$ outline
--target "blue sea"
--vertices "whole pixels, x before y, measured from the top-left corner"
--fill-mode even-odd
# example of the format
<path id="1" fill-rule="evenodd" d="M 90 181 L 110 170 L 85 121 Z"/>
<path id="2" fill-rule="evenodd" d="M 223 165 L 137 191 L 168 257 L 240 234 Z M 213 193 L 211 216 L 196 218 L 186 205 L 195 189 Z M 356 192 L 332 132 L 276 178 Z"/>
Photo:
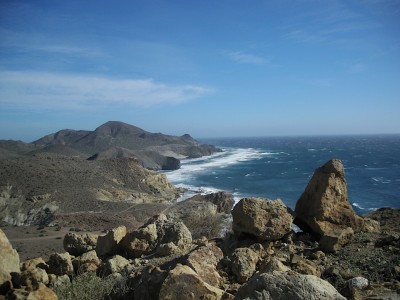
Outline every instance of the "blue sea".
<path id="1" fill-rule="evenodd" d="M 363 214 L 381 207 L 400 207 L 400 135 L 354 136 L 296 137 L 263 137 L 241 138 L 223 138 L 203 139 L 199 142 L 215 145 L 224 151 L 210 156 L 194 159 L 183 160 L 181 169 L 165 173 L 172 183 L 178 186 L 187 188 L 188 192 L 182 196 L 181 200 L 198 193 L 208 193 L 222 190 L 232 193 L 237 201 L 243 197 L 253 196 L 273 199 L 280 198 L 287 206 L 294 208 L 297 201 L 301 195 L 315 170 L 329 160 L 335 158 L 341 160 L 344 165 L 349 197 L 350 201 L 357 213 Z"/>

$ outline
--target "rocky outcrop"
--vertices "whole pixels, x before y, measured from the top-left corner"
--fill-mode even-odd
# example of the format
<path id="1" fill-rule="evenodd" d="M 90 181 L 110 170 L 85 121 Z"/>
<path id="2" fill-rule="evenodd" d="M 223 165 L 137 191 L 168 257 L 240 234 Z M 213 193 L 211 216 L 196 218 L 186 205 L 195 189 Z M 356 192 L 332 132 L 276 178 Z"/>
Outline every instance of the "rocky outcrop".
<path id="1" fill-rule="evenodd" d="M 262 300 L 266 299 L 277 300 L 284 300 L 288 299 L 295 300 L 346 300 L 331 284 L 313 275 L 304 275 L 293 272 L 283 272 L 275 271 L 271 273 L 263 273 L 253 277 L 239 289 L 235 299 L 247 299 Z"/>
<path id="2" fill-rule="evenodd" d="M 379 224 L 373 220 L 365 220 L 357 215 L 354 211 L 349 201 L 348 196 L 344 168 L 341 160 L 331 160 L 316 170 L 305 190 L 296 204 L 295 212 L 296 216 L 295 222 L 301 227 L 306 230 L 310 230 L 320 238 L 321 246 L 323 250 L 332 252 L 337 250 L 347 242 L 352 235 L 353 231 L 358 231 L 365 230 L 370 232 L 378 230 Z"/>
<path id="3" fill-rule="evenodd" d="M 16 250 L 12 246 L 8 239 L 2 230 L 0 228 L 0 292 L 8 290 L 12 286 L 11 279 L 11 273 L 15 272 L 20 273 L 20 259 L 18 254 Z"/>
<path id="4" fill-rule="evenodd" d="M 291 226 L 293 218 L 286 207 L 280 199 L 275 200 L 271 200 L 259 198 L 242 198 L 232 211 L 233 221 L 232 229 L 237 235 L 248 234 L 265 241 L 272 240 L 276 240 L 280 239 L 291 231 Z"/>

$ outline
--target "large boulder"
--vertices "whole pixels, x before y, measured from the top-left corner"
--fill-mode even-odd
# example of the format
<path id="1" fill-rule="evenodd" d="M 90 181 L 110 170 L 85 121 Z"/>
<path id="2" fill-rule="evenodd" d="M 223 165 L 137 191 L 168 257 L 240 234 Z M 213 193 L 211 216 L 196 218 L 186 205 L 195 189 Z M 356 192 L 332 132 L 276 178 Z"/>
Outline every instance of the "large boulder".
<path id="1" fill-rule="evenodd" d="M 78 234 L 70 232 L 71 233 L 67 233 L 64 237 L 63 244 L 65 251 L 66 251 L 72 255 L 77 256 L 83 255 L 82 254 L 96 249 L 98 235 L 93 234 L 89 233 L 82 234 Z"/>
<path id="2" fill-rule="evenodd" d="M 315 171 L 305 190 L 296 204 L 295 210 L 296 216 L 296 220 L 299 224 L 308 227 L 315 233 L 321 236 L 336 230 L 350 227 L 356 230 L 361 227 L 363 222 L 361 217 L 357 216 L 350 203 L 348 197 L 344 168 L 341 161 L 335 159 L 329 161 Z"/>
<path id="3" fill-rule="evenodd" d="M 260 198 L 242 198 L 232 211 L 233 221 L 232 228 L 237 235 L 245 234 L 249 234 L 261 240 L 276 240 L 280 239 L 290 232 L 293 219 L 287 208 L 280 199 L 272 200 Z"/>
<path id="4" fill-rule="evenodd" d="M 182 222 L 175 222 L 168 219 L 165 215 L 161 214 L 151 218 L 150 220 L 139 229 L 127 234 L 121 242 L 121 251 L 127 256 L 136 258 L 145 254 L 149 254 L 157 252 L 158 255 L 164 256 L 176 253 L 182 253 L 189 249 L 192 243 L 192 237 L 190 232 Z"/>
<path id="5" fill-rule="evenodd" d="M 188 266 L 179 264 L 175 268 L 171 270 L 161 287 L 159 295 L 159 299 L 229 299 L 233 299 L 233 296 L 220 289 L 210 285 L 202 280 L 198 274 Z"/>
<path id="6" fill-rule="evenodd" d="M 118 246 L 122 239 L 125 237 L 126 233 L 126 227 L 124 226 L 120 226 L 118 227 L 113 229 L 109 231 L 106 235 L 102 236 L 99 236 L 97 240 L 96 251 L 98 256 L 100 257 L 104 257 L 113 255 L 117 253 L 118 251 Z"/>
<path id="7" fill-rule="evenodd" d="M 15 272 L 20 273 L 20 259 L 18 254 L 16 250 L 12 246 L 8 239 L 2 230 L 0 228 L 0 293 L 5 291 L 11 287 L 11 273 Z"/>
<path id="8" fill-rule="evenodd" d="M 274 271 L 271 273 L 263 273 L 252 277 L 249 281 L 239 288 L 238 292 L 235 298 L 239 300 L 242 299 L 263 300 L 267 299 L 272 300 L 285 300 L 289 299 L 294 300 L 346 300 L 330 283 L 312 275 L 304 275 L 289 271 L 289 272 Z"/>
<path id="9" fill-rule="evenodd" d="M 351 239 L 353 233 L 358 231 L 379 232 L 379 222 L 358 216 L 354 211 L 349 201 L 348 196 L 344 168 L 341 161 L 335 159 L 329 161 L 315 171 L 305 190 L 296 204 L 295 212 L 296 216 L 295 223 L 299 225 L 303 230 L 310 231 L 317 235 L 320 239 L 321 249 L 329 252 L 333 252 L 339 249 Z"/>

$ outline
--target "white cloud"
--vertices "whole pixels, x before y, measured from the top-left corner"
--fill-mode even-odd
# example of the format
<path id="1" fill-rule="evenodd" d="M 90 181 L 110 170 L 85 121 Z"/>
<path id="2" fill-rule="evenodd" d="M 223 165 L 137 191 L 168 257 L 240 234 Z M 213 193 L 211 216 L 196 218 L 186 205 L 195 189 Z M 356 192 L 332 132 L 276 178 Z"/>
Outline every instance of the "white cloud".
<path id="1" fill-rule="evenodd" d="M 143 107 L 149 107 L 159 105 L 172 105 L 182 103 L 202 96 L 213 91 L 211 89 L 203 86 L 187 85 L 171 85 L 155 81 L 151 79 L 112 79 L 103 77 L 61 74 L 21 71 L 0 71 L 0 105 L 15 108 L 43 108 L 52 109 L 56 108 L 71 109 L 86 108 L 100 106 L 106 106 L 119 104 Z"/>
<path id="2" fill-rule="evenodd" d="M 256 64 L 264 64 L 269 62 L 270 61 L 262 57 L 256 55 L 240 52 L 242 51 L 235 51 L 237 52 L 233 52 L 229 53 L 229 57 L 233 60 L 239 63 Z"/>

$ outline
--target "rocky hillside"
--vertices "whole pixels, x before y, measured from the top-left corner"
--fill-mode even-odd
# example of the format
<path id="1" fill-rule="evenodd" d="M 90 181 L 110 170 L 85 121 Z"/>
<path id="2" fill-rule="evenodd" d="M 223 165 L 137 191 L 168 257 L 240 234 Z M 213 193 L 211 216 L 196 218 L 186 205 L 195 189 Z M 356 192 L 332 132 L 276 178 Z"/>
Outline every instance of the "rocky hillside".
<path id="1" fill-rule="evenodd" d="M 94 160 L 127 157 L 134 158 L 140 162 L 145 168 L 156 170 L 162 169 L 167 170 L 178 169 L 180 166 L 180 159 L 187 158 L 195 158 L 211 154 L 220 150 L 210 145 L 204 145 L 199 143 L 187 134 L 179 137 L 157 133 L 151 133 L 135 126 L 120 122 L 114 121 L 110 121 L 91 131 L 65 129 L 45 136 L 32 143 L 27 144 L 20 141 L 0 141 L 0 158 L 12 158 L 31 155 L 39 153 L 48 152 L 72 156 L 77 156 L 87 158 Z"/>
<path id="2" fill-rule="evenodd" d="M 48 260 L 37 258 L 28 260 L 20 264 L 20 257 L 0 229 L 0 295 L 8 299 L 193 299 L 325 300 L 399 299 L 400 291 L 400 240 L 398 229 L 400 209 L 382 209 L 371 214 L 369 218 L 357 216 L 348 204 L 343 166 L 339 160 L 332 160 L 317 170 L 299 201 L 295 212 L 290 211 L 279 199 L 244 198 L 231 210 L 233 203 L 231 196 L 224 193 L 195 197 L 167 210 L 162 214 L 154 215 L 138 229 L 130 231 L 124 226 L 119 226 L 101 235 L 86 233 L 69 233 L 64 236 L 63 243 L 65 252 L 51 254 Z M 208 214 L 223 222 L 232 217 L 227 233 L 209 232 L 208 236 L 195 237 L 189 228 L 210 227 L 210 218 L 205 219 L 203 223 L 197 221 Z M 302 229 L 294 231 L 292 224 L 295 219 Z M 192 212 L 194 218 L 187 217 Z"/>
<path id="3" fill-rule="evenodd" d="M 168 183 L 165 175 L 145 169 L 135 160 L 131 158 L 120 158 L 90 161 L 77 156 L 68 156 L 52 153 L 40 153 L 26 158 L 0 160 L 0 221 L 16 225 L 46 225 L 52 223 L 57 216 L 73 215 L 76 219 L 78 214 L 88 214 L 92 213 L 105 218 L 111 215 L 122 211 L 126 211 L 130 208 L 143 203 L 160 203 L 175 200 L 179 193 L 177 189 Z"/>

